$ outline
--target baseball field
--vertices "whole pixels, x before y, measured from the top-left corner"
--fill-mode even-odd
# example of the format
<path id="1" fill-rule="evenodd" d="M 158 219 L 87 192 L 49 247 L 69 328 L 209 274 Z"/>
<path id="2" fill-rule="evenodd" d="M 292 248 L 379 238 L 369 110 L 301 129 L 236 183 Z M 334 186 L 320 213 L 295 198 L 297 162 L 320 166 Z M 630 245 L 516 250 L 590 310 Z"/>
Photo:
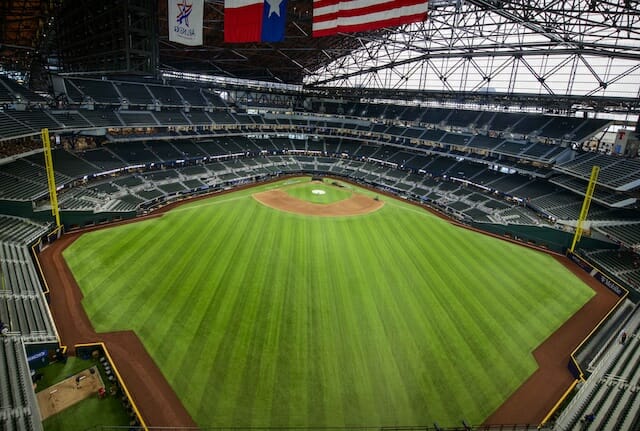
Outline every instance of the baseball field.
<path id="1" fill-rule="evenodd" d="M 531 352 L 594 295 L 592 291 L 551 256 L 455 226 L 413 205 L 354 187 L 312 182 L 307 178 L 273 183 L 185 205 L 156 218 L 84 234 L 63 253 L 84 295 L 83 304 L 97 331 L 134 330 L 196 422 L 202 426 L 318 426 L 459 425 L 462 420 L 479 425 L 537 368 Z"/>

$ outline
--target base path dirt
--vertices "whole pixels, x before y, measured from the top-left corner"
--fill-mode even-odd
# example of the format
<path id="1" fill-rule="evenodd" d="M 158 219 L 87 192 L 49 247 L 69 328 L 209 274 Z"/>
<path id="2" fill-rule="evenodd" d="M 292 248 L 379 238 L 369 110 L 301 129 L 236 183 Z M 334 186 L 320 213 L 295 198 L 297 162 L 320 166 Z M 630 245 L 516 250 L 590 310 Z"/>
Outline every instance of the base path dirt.
<path id="1" fill-rule="evenodd" d="M 367 214 L 379 209 L 384 205 L 383 201 L 362 195 L 358 194 L 353 194 L 350 198 L 328 204 L 319 204 L 306 201 L 296 198 L 279 189 L 257 193 L 252 195 L 254 199 L 266 206 L 283 211 L 304 215 L 321 216 L 349 216 Z"/>
<path id="2" fill-rule="evenodd" d="M 101 341 L 105 343 L 147 425 L 161 427 L 195 427 L 196 425 L 136 335 L 132 331 L 97 334 L 81 304 L 82 294 L 62 255 L 62 251 L 81 235 L 82 231 L 62 235 L 63 236 L 39 254 L 39 259 L 50 290 L 50 306 L 62 343 L 73 348 L 75 344 Z M 541 344 L 533 353 L 539 365 L 539 369 L 515 391 L 509 399 L 487 418 L 485 424 L 539 424 L 546 415 L 573 382 L 573 378 L 567 367 L 571 351 L 578 345 L 617 302 L 618 297 L 586 273 L 566 257 L 551 253 L 595 291 L 596 295 L 557 331 Z M 382 202 L 363 196 L 364 200 L 354 202 L 350 214 L 357 210 L 370 212 L 377 209 L 369 206 L 373 203 L 381 206 Z M 415 203 L 415 205 L 457 224 L 432 208 Z M 180 204 L 174 203 L 149 216 L 153 217 Z M 279 194 L 271 194 L 272 203 L 285 198 Z M 389 193 L 374 189 L 376 193 L 396 197 Z M 367 187 L 341 178 L 340 180 L 362 187 Z M 90 230 L 113 226 L 109 225 L 91 227 Z M 319 204 L 306 203 L 318 210 Z M 140 219 L 131 219 L 120 223 L 134 222 Z M 513 242 L 517 241 L 497 236 L 501 239 Z"/>

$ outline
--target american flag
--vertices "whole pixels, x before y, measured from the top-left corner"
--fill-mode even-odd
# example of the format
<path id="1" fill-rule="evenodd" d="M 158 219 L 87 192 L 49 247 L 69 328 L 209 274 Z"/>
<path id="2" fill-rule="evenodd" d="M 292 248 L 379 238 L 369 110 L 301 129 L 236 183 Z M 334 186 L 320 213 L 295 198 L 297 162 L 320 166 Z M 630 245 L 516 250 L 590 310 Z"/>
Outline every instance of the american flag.
<path id="1" fill-rule="evenodd" d="M 318 37 L 330 35 L 342 32 L 359 32 L 368 31 L 384 27 L 396 26 L 426 20 L 428 5 L 427 0 L 314 0 L 313 23 L 313 36 Z"/>

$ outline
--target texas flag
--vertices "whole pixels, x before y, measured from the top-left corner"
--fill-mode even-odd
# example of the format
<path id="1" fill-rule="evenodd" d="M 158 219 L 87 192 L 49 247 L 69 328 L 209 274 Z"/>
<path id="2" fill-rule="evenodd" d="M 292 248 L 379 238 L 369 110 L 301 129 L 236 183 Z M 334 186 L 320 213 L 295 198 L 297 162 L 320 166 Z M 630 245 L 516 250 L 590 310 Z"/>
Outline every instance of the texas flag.
<path id="1" fill-rule="evenodd" d="M 225 0 L 224 17 L 224 41 L 230 43 L 259 42 L 278 42 L 284 40 L 286 17 L 286 0 Z"/>

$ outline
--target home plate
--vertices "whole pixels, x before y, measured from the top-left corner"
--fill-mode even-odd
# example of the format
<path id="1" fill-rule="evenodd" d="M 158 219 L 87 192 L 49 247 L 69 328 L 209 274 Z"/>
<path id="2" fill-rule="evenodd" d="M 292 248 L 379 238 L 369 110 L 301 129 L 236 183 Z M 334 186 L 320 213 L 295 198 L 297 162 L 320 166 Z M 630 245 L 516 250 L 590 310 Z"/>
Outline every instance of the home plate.
<path id="1" fill-rule="evenodd" d="M 317 195 L 322 195 L 326 194 L 326 192 L 325 190 L 317 189 L 313 189 L 312 192 L 312 194 Z"/>

